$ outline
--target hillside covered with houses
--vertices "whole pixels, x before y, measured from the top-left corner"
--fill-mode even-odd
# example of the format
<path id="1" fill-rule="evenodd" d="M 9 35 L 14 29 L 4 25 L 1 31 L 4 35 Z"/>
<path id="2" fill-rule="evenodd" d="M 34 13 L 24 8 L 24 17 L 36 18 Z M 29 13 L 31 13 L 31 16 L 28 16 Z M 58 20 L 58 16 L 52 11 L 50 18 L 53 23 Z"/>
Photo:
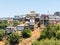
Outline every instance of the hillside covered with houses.
<path id="1" fill-rule="evenodd" d="M 41 14 L 34 11 L 31 11 L 29 14 L 25 14 L 25 15 L 17 15 L 12 18 L 11 17 L 6 17 L 6 18 L 0 18 L 0 30 L 2 30 L 2 31 L 0 31 L 1 32 L 1 34 L 0 34 L 1 36 L 0 36 L 0 40 L 3 41 L 4 40 L 4 44 L 3 45 L 7 44 L 6 45 L 11 45 L 9 44 L 9 40 L 11 44 L 16 44 L 17 45 L 19 43 L 19 45 L 28 45 L 29 44 L 29 45 L 37 45 L 40 44 L 40 43 L 35 43 L 35 42 L 40 42 L 40 39 L 45 39 L 47 37 L 48 39 L 46 39 L 48 41 L 49 39 L 53 37 L 55 40 L 54 41 L 57 40 L 55 38 L 56 37 L 57 39 L 60 39 L 60 37 L 59 36 L 60 36 L 60 32 L 57 31 L 52 31 L 52 30 L 60 30 L 60 12 L 56 12 L 54 14 Z M 46 32 L 46 31 L 45 32 L 43 30 L 51 30 L 52 32 L 49 32 L 49 31 Z M 2 35 L 2 33 L 4 31 L 4 34 Z M 38 39 L 39 41 L 34 41 Z M 15 41 L 14 39 L 16 39 L 16 42 L 14 42 Z M 19 39 L 21 39 L 20 42 L 19 42 Z M 47 34 L 49 34 L 50 36 L 47 35 Z M 44 33 L 41 33 L 43 31 Z M 58 33 L 59 33 L 59 36 L 58 36 Z M 40 38 L 40 35 L 41 35 L 41 38 Z M 6 40 L 8 38 L 8 41 Z M 41 43 L 41 45 L 44 45 Z M 17 33 L 16 35 L 15 33 Z M 45 33 L 47 33 L 46 35 Z M 54 34 L 52 34 L 53 32 Z M 56 34 L 57 36 L 55 36 Z M 1 40 L 3 38 L 3 40 Z M 57 28 L 55 29 L 55 28 Z M 9 35 L 11 35 L 9 36 Z M 44 37 L 44 36 L 46 36 Z M 50 41 L 52 41 L 50 40 Z M 6 42 L 8 42 L 6 43 Z M 20 42 L 22 42 L 20 43 Z M 43 43 L 45 43 L 43 42 Z M 57 25 L 57 26 L 56 25 Z M 47 32 L 48 32 L 48 33 Z M 57 32 L 57 33 L 56 33 Z M 51 33 L 51 34 L 50 33 Z M 42 34 L 42 35 L 41 34 Z M 55 37 L 54 36 L 55 36 Z M 16 38 L 15 38 L 16 37 Z M 13 38 L 13 39 L 12 39 Z M 39 39 L 38 38 L 39 38 Z M 14 41 L 13 41 L 14 40 Z M 44 40 L 45 41 L 45 40 Z M 13 43 L 12 43 L 13 42 Z"/>

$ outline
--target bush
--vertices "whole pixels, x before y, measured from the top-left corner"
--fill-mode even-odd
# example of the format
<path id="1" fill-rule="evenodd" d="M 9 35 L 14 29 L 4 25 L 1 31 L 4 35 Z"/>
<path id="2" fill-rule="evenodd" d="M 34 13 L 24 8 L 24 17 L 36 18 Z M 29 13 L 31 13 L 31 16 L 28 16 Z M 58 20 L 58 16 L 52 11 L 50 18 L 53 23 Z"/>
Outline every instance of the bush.
<path id="1" fill-rule="evenodd" d="M 57 37 L 56 36 L 55 26 L 49 25 L 43 30 L 42 31 L 40 37 L 37 39 L 39 40 L 47 38 L 49 39 L 53 37 Z"/>
<path id="2" fill-rule="evenodd" d="M 56 32 L 56 38 L 59 39 L 60 39 L 60 30 Z"/>
<path id="3" fill-rule="evenodd" d="M 20 24 L 20 22 L 16 21 L 14 21 L 13 24 L 13 26 L 16 26 Z"/>
<path id="4" fill-rule="evenodd" d="M 41 39 L 45 39 L 46 37 L 46 32 L 48 31 L 44 30 L 41 32 L 40 38 L 39 36 L 38 40 L 40 41 Z"/>
<path id="5" fill-rule="evenodd" d="M 38 40 L 35 41 L 31 44 L 34 45 L 60 45 L 60 24 L 56 24 L 58 25 L 47 25 L 47 27 L 43 30 L 42 31 L 40 37 L 39 36 Z"/>
<path id="6" fill-rule="evenodd" d="M 57 32 L 59 29 L 60 31 L 60 24 L 57 24 L 55 28 Z"/>
<path id="7" fill-rule="evenodd" d="M 47 34 L 46 33 L 47 37 L 51 37 L 49 38 L 54 37 L 56 36 L 56 32 L 55 25 L 48 25 L 46 29 L 48 31 L 46 32 Z"/>
<path id="8" fill-rule="evenodd" d="M 3 35 L 4 34 L 0 33 L 0 42 L 3 38 Z"/>
<path id="9" fill-rule="evenodd" d="M 51 40 L 47 39 L 44 39 L 40 41 L 37 41 L 37 40 L 32 43 L 32 45 L 60 45 L 60 40 L 56 40 L 53 38 L 49 39 Z"/>
<path id="10" fill-rule="evenodd" d="M 32 33 L 32 32 L 28 27 L 26 28 L 22 31 L 22 35 L 24 39 L 25 38 L 31 37 Z"/>
<path id="11" fill-rule="evenodd" d="M 41 33 L 40 37 L 37 39 L 39 40 L 48 38 L 49 39 L 56 36 L 56 32 L 53 30 L 43 30 Z"/>
<path id="12" fill-rule="evenodd" d="M 13 45 L 17 44 L 21 41 L 21 37 L 16 33 L 15 32 L 11 34 L 10 34 L 7 39 L 9 42 L 9 43 Z"/>
<path id="13" fill-rule="evenodd" d="M 40 43 L 40 42 L 36 40 L 36 41 L 33 42 L 32 45 L 39 45 Z"/>
<path id="14" fill-rule="evenodd" d="M 4 29 L 9 25 L 7 21 L 0 21 L 0 29 Z"/>
<path id="15" fill-rule="evenodd" d="M 51 40 L 48 39 L 44 39 L 46 40 L 41 40 L 40 43 L 40 45 L 55 45 L 56 44 L 54 39 L 49 39 Z"/>
<path id="16" fill-rule="evenodd" d="M 2 40 L 5 35 L 5 30 L 0 30 L 0 42 Z"/>

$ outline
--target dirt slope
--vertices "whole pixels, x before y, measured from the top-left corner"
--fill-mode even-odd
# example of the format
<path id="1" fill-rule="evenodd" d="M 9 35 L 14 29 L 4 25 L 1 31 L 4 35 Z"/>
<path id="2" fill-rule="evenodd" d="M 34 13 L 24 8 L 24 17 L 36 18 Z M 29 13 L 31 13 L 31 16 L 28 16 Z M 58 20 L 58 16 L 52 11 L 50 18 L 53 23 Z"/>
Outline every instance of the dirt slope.
<path id="1" fill-rule="evenodd" d="M 40 32 L 39 27 L 38 29 L 36 23 L 35 25 L 33 33 L 32 31 L 32 36 L 30 38 L 24 39 L 23 40 L 19 45 L 31 45 L 33 41 L 39 37 L 40 36 Z"/>

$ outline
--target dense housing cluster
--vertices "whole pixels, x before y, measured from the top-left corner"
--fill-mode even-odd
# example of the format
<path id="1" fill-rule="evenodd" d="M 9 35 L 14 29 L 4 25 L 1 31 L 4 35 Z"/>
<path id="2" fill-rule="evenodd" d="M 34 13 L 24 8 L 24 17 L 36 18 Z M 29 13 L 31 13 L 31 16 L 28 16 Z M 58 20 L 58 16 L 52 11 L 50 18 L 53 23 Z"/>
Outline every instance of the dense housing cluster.
<path id="1" fill-rule="evenodd" d="M 9 18 L 0 18 L 0 21 L 7 21 L 9 24 L 6 28 L 7 33 L 9 33 L 13 32 L 17 30 L 22 30 L 26 27 L 28 27 L 33 30 L 34 30 L 34 25 L 37 21 L 38 25 L 39 28 L 41 24 L 47 25 L 50 24 L 54 24 L 52 25 L 59 23 L 60 23 L 60 12 L 56 12 L 53 14 L 44 14 L 36 13 L 35 11 L 31 11 L 31 13 L 23 15 L 17 16 L 19 15 L 17 15 L 12 18 L 8 17 Z M 20 24 L 20 22 L 24 22 L 22 23 Z M 17 24 L 18 22 L 19 24 Z"/>

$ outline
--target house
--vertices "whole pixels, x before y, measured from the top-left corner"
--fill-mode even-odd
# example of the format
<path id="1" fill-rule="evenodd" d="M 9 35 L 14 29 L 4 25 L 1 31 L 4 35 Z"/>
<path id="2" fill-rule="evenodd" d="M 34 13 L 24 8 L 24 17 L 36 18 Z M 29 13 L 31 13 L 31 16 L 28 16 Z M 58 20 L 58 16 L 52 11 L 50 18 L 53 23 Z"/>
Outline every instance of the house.
<path id="1" fill-rule="evenodd" d="M 38 14 L 36 14 L 35 19 L 36 22 L 39 22 L 40 18 L 40 15 Z"/>
<path id="2" fill-rule="evenodd" d="M 46 15 L 44 17 L 44 25 L 48 25 L 49 23 L 49 17 L 50 16 Z"/>
<path id="3" fill-rule="evenodd" d="M 25 24 L 29 25 L 29 21 L 26 21 Z"/>
<path id="4" fill-rule="evenodd" d="M 14 16 L 14 18 L 12 19 L 16 20 L 14 21 L 19 20 L 20 16 Z"/>
<path id="5" fill-rule="evenodd" d="M 7 34 L 11 34 L 11 33 L 16 31 L 16 28 L 11 26 L 7 26 L 9 27 L 6 27 L 6 32 Z"/>
<path id="6" fill-rule="evenodd" d="M 29 22 L 27 22 L 23 25 L 26 27 L 23 28 L 28 27 L 29 27 Z"/>
<path id="7" fill-rule="evenodd" d="M 43 13 L 40 17 L 40 24 L 48 25 L 49 23 L 49 16 L 44 14 Z"/>
<path id="8" fill-rule="evenodd" d="M 40 24 L 44 24 L 44 16 L 42 14 L 40 17 Z"/>
<path id="9" fill-rule="evenodd" d="M 30 19 L 30 14 L 26 14 L 25 21 L 29 21 Z"/>
<path id="10" fill-rule="evenodd" d="M 55 24 L 60 23 L 60 16 L 56 15 L 49 15 L 49 23 L 51 24 Z"/>
<path id="11" fill-rule="evenodd" d="M 25 15 L 22 15 L 18 16 L 14 16 L 13 20 L 18 21 L 25 21 Z"/>
<path id="12" fill-rule="evenodd" d="M 20 15 L 19 21 L 25 21 L 25 19 L 26 15 Z"/>
<path id="13" fill-rule="evenodd" d="M 21 25 L 16 26 L 16 28 L 19 32 L 19 30 L 23 30 L 25 26 L 24 24 L 19 24 Z"/>
<path id="14" fill-rule="evenodd" d="M 56 23 L 60 23 L 60 16 L 56 16 L 55 21 L 56 19 Z"/>
<path id="15" fill-rule="evenodd" d="M 35 11 L 31 11 L 30 15 L 30 19 L 35 19 L 36 13 Z"/>
<path id="16" fill-rule="evenodd" d="M 35 18 L 37 14 L 35 11 L 32 11 L 28 14 L 26 14 L 26 20 L 29 21 L 29 19 L 35 19 Z"/>
<path id="17" fill-rule="evenodd" d="M 29 26 L 30 29 L 34 29 L 35 20 L 34 19 L 30 19 Z"/>
<path id="18" fill-rule="evenodd" d="M 17 31 L 25 30 L 24 29 L 25 27 L 29 27 L 29 26 L 26 22 L 25 24 L 21 24 L 17 26 L 16 27 Z"/>
<path id="19" fill-rule="evenodd" d="M 30 21 L 30 19 L 35 19 L 36 14 L 35 11 L 32 11 L 28 14 L 26 14 L 26 18 L 25 19 L 26 21 Z"/>
<path id="20" fill-rule="evenodd" d="M 7 21 L 9 19 L 4 17 L 2 18 L 0 18 L 0 21 Z"/>
<path id="21" fill-rule="evenodd" d="M 49 15 L 49 23 L 55 25 L 56 23 L 56 16 L 54 15 Z"/>
<path id="22" fill-rule="evenodd" d="M 59 16 L 60 16 L 60 12 L 55 12 L 54 15 Z"/>

